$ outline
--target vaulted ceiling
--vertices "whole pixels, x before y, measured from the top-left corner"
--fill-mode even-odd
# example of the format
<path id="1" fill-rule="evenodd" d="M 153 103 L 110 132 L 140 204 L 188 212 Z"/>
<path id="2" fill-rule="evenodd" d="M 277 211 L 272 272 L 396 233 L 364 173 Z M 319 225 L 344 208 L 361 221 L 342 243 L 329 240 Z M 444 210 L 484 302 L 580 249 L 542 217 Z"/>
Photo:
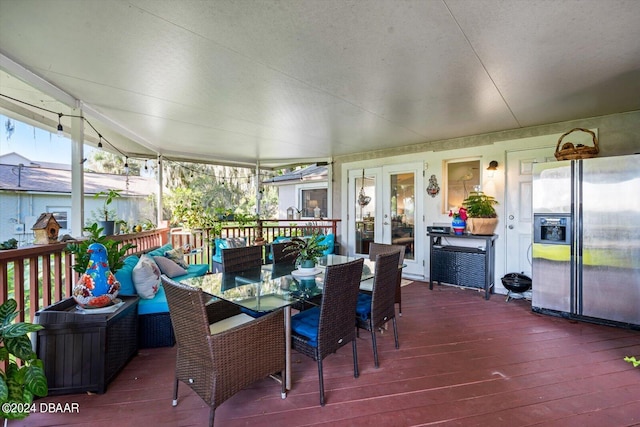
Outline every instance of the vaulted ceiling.
<path id="1" fill-rule="evenodd" d="M 54 111 L 73 114 L 72 106 L 81 106 L 85 117 L 110 141 L 126 154 L 146 156 L 160 153 L 169 158 L 252 165 L 258 160 L 265 167 L 309 161 L 324 161 L 337 156 L 640 109 L 640 0 L 396 0 L 217 0 L 213 1 L 171 0 L 0 0 L 0 94 L 0 111 L 55 127 L 58 117 L 12 100 L 8 96 Z M 86 128 L 86 135 L 95 137 L 93 130 Z"/>

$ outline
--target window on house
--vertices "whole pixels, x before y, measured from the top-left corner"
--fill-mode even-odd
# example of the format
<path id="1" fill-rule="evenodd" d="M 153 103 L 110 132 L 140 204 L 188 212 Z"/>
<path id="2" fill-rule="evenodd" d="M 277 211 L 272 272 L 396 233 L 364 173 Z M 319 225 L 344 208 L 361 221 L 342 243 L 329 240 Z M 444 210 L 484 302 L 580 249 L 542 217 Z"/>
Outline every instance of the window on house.
<path id="1" fill-rule="evenodd" d="M 61 227 L 60 233 L 70 233 L 70 227 L 71 227 L 69 215 L 70 215 L 70 208 L 62 207 L 48 207 L 47 210 L 48 212 L 53 214 L 53 216 Z"/>
<path id="2" fill-rule="evenodd" d="M 328 212 L 327 197 L 328 191 L 325 187 L 324 189 L 305 189 L 301 190 L 301 202 L 302 217 L 314 217 L 316 207 L 320 209 L 319 217 L 328 218 Z"/>

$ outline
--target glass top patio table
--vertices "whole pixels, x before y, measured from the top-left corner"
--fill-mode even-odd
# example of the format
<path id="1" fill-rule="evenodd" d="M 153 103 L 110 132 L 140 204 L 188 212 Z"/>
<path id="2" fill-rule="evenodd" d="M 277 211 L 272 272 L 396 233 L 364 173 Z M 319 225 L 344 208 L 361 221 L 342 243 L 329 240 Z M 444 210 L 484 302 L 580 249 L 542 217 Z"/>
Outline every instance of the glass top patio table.
<path id="1" fill-rule="evenodd" d="M 182 280 L 184 284 L 202 289 L 207 294 L 233 303 L 239 306 L 255 312 L 270 312 L 293 304 L 302 300 L 310 300 L 321 294 L 324 281 L 324 273 L 327 266 L 349 262 L 357 258 L 338 255 L 326 255 L 318 260 L 318 274 L 301 278 L 293 265 L 269 264 L 257 268 L 235 273 L 216 273 Z M 365 259 L 361 280 L 366 281 L 373 278 L 375 270 L 375 262 Z"/>

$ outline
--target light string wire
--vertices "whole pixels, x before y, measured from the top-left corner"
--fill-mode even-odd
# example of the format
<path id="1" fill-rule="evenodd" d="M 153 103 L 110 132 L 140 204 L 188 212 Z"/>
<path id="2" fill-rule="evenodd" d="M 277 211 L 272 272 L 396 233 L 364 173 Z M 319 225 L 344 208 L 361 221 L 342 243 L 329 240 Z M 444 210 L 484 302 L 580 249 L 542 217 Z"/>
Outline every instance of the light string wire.
<path id="1" fill-rule="evenodd" d="M 0 96 L 29 106 L 52 114 L 56 116 L 60 119 L 63 117 L 69 117 L 80 118 L 90 126 L 97 135 L 99 139 L 107 143 L 107 144 L 121 155 L 125 157 L 129 156 L 123 152 L 114 145 L 103 136 L 93 125 L 85 116 L 79 115 L 66 114 L 58 112 L 36 105 L 26 102 L 4 94 L 0 93 Z"/>
<path id="2" fill-rule="evenodd" d="M 40 106 L 29 103 L 7 95 L 0 93 L 0 96 L 11 100 L 46 112 L 54 115 L 60 119 L 63 117 L 69 117 L 80 118 L 95 132 L 99 139 L 98 144 L 98 148 L 101 148 L 101 141 L 103 141 L 125 158 L 125 164 L 128 161 L 129 155 L 120 150 L 102 135 L 87 118 L 81 115 L 76 115 L 60 113 Z M 188 170 L 193 174 L 194 172 L 221 180 L 223 183 L 235 180 L 239 182 L 245 180 L 250 183 L 255 176 L 254 172 L 247 177 L 220 175 L 207 173 L 192 167 L 186 166 L 183 162 L 179 162 L 168 159 L 163 160 L 179 165 L 178 166 Z M 260 179 L 270 177 L 270 175 L 265 173 L 260 173 L 259 175 Z M 145 159 L 145 169 L 147 169 L 147 164 Z M 248 168 L 240 168 L 243 169 L 250 169 Z"/>

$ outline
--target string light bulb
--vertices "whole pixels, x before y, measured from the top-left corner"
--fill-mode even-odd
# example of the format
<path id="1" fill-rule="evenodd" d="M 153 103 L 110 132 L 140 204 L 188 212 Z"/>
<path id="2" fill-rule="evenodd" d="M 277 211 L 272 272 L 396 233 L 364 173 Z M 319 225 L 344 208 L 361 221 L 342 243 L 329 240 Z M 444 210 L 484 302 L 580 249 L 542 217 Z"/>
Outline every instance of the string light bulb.
<path id="1" fill-rule="evenodd" d="M 62 136 L 63 134 L 63 127 L 61 123 L 61 118 L 63 115 L 62 113 L 58 113 L 58 121 L 57 132 L 58 136 Z"/>
<path id="2" fill-rule="evenodd" d="M 129 173 L 129 168 L 128 161 L 128 157 L 125 158 L 124 168 L 124 172 L 127 176 Z"/>
<path id="3" fill-rule="evenodd" d="M 97 146 L 98 148 L 102 148 L 103 147 L 102 140 L 102 135 L 100 134 L 98 134 L 99 138 L 99 141 Z"/>

